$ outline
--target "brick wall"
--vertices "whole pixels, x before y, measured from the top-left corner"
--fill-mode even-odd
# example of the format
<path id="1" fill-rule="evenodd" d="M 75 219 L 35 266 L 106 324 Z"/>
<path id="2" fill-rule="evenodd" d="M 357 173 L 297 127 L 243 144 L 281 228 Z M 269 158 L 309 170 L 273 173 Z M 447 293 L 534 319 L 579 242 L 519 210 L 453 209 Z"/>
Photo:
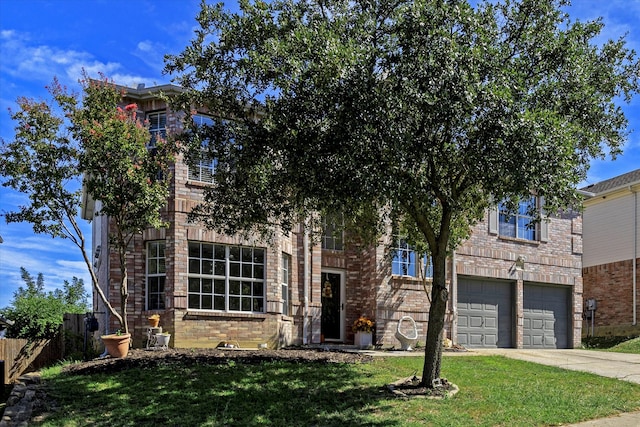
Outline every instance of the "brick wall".
<path id="1" fill-rule="evenodd" d="M 624 335 L 628 333 L 640 333 L 640 328 L 633 324 L 633 259 L 583 268 L 584 294 L 584 299 L 596 299 L 597 305 L 594 321 L 594 335 Z M 640 259 L 636 259 L 636 277 L 640 275 Z M 636 299 L 636 313 L 640 317 L 640 298 Z M 591 321 L 585 321 L 585 334 L 591 325 Z"/>

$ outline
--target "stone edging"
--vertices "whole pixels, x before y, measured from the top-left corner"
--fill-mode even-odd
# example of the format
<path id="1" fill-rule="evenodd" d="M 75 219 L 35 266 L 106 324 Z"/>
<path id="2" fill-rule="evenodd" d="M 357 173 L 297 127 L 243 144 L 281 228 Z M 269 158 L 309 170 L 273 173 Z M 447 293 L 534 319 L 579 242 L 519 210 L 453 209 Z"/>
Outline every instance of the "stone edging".
<path id="1" fill-rule="evenodd" d="M 399 397 L 409 398 L 413 398 L 432 399 L 437 400 L 454 397 L 459 391 L 458 386 L 452 383 L 449 383 L 451 389 L 447 391 L 445 395 L 435 395 L 413 394 L 408 394 L 396 389 L 396 387 L 409 381 L 413 379 L 418 379 L 418 377 L 413 376 L 411 377 L 404 378 L 388 385 L 387 388 L 395 395 Z"/>

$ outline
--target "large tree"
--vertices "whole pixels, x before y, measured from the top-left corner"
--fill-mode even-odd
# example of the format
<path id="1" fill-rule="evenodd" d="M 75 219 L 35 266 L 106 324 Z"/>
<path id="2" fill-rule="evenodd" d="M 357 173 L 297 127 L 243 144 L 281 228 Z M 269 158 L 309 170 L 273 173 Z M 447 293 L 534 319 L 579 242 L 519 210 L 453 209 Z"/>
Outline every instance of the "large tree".
<path id="1" fill-rule="evenodd" d="M 137 106 L 133 103 L 122 108 L 123 90 L 106 79 L 92 80 L 86 76 L 82 81 L 83 97 L 68 91 L 55 80 L 49 89 L 53 98 L 49 101 L 39 101 L 23 98 L 18 99 L 19 110 L 11 114 L 16 123 L 14 140 L 8 141 L 2 140 L 0 146 L 0 175 L 4 178 L 1 184 L 28 195 L 28 202 L 15 211 L 4 213 L 7 222 L 30 222 L 35 232 L 68 239 L 79 248 L 92 279 L 93 288 L 124 331 L 128 333 L 127 313 L 128 289 L 127 249 L 133 237 L 147 228 L 164 226 L 160 211 L 166 204 L 170 182 L 169 174 L 174 152 L 173 145 L 159 138 L 150 146 L 152 140 L 148 127 L 136 117 Z M 93 256 L 78 221 L 82 198 L 81 185 L 88 197 L 100 202 L 95 215 L 106 215 L 109 219 L 109 248 L 117 254 L 120 273 L 118 287 L 120 296 L 119 307 L 112 305 L 99 285 L 93 265 Z"/>
<path id="2" fill-rule="evenodd" d="M 626 49 L 624 38 L 597 44 L 603 23 L 572 21 L 562 8 L 569 3 L 561 0 L 508 0 L 471 5 L 465 0 L 240 1 L 240 12 L 227 12 L 222 5 L 202 4 L 196 36 L 181 54 L 168 57 L 166 68 L 186 90 L 181 100 L 183 107 L 204 106 L 224 120 L 188 133 L 198 151 L 202 140 L 217 159 L 216 182 L 194 215 L 210 226 L 229 232 L 263 229 L 265 225 L 287 227 L 316 213 L 341 214 L 364 235 L 371 236 L 390 220 L 409 233 L 410 240 L 427 246 L 434 267 L 422 381 L 428 387 L 440 376 L 441 342 L 448 296 L 445 279 L 446 258 L 493 201 L 530 197 L 532 190 L 544 201 L 544 207 L 531 206 L 534 218 L 577 203 L 576 185 L 585 178 L 590 158 L 619 153 L 626 136 L 626 120 L 617 103 L 638 92 L 639 66 L 634 52 Z"/>

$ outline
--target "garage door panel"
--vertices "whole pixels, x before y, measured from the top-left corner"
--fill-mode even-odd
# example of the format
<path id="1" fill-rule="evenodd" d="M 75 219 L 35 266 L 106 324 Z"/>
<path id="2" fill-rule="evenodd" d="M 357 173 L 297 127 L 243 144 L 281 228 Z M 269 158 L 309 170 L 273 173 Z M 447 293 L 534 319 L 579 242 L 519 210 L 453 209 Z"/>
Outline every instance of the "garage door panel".
<path id="1" fill-rule="evenodd" d="M 513 313 L 512 304 L 512 284 L 507 282 L 473 279 L 460 279 L 458 283 L 458 344 L 469 347 L 512 347 L 512 337 Z"/>
<path id="2" fill-rule="evenodd" d="M 525 348 L 568 348 L 569 308 L 569 287 L 554 286 L 525 283 L 523 298 L 523 344 Z"/>

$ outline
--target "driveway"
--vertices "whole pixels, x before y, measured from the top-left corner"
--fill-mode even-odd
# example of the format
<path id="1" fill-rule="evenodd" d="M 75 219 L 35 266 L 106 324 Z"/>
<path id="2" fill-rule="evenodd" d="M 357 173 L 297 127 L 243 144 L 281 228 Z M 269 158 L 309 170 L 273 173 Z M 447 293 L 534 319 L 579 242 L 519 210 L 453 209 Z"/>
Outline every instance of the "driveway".
<path id="1" fill-rule="evenodd" d="M 474 349 L 462 354 L 494 355 L 494 354 L 520 360 L 558 367 L 571 370 L 590 372 L 601 376 L 614 378 L 640 384 L 640 355 L 575 349 L 556 349 L 550 350 L 530 349 Z"/>

